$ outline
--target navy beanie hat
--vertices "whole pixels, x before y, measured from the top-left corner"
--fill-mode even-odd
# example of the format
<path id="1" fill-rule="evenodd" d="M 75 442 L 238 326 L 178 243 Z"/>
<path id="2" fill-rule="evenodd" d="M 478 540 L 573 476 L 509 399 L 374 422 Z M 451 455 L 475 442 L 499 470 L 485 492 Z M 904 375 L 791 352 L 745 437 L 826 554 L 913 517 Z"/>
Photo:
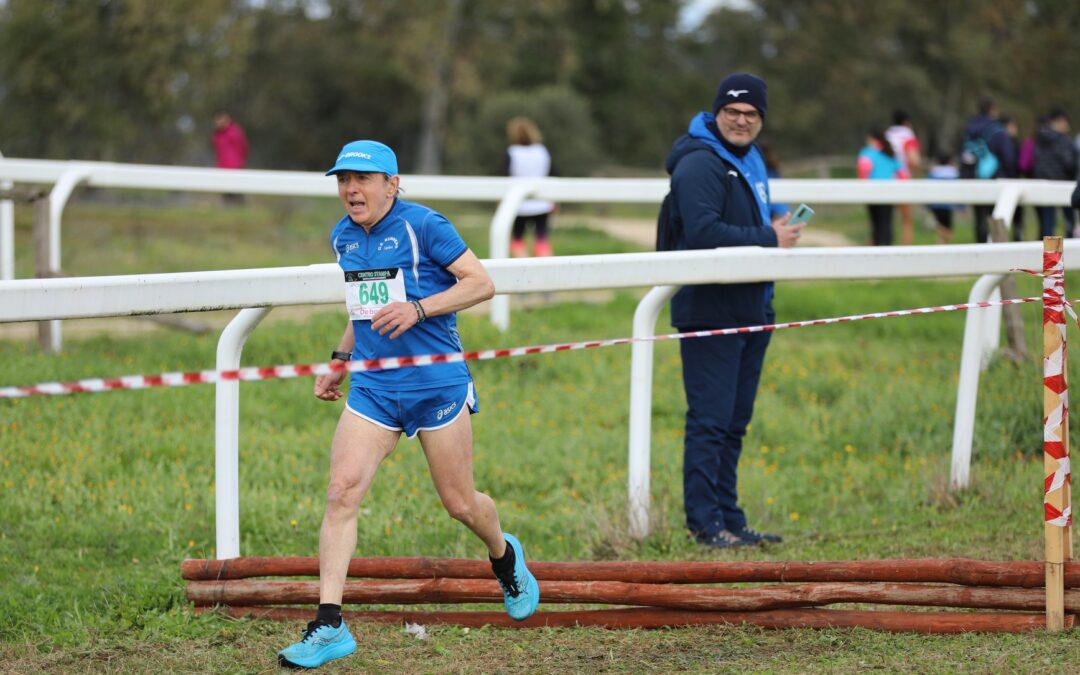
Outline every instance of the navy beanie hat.
<path id="1" fill-rule="evenodd" d="M 737 73 L 725 77 L 720 83 L 712 109 L 714 113 L 730 103 L 748 103 L 756 108 L 764 119 L 767 108 L 767 85 L 761 78 L 747 73 Z"/>

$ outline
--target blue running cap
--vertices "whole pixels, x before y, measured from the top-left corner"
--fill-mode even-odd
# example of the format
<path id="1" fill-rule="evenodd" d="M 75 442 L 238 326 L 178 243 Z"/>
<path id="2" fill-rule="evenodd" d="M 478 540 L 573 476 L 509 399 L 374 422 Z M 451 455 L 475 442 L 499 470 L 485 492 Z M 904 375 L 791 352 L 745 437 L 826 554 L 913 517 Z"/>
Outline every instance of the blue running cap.
<path id="1" fill-rule="evenodd" d="M 346 144 L 339 153 L 335 164 L 325 175 L 330 176 L 342 171 L 371 172 L 383 173 L 392 176 L 398 175 L 398 166 L 396 156 L 392 149 L 382 143 L 371 140 L 358 140 Z"/>

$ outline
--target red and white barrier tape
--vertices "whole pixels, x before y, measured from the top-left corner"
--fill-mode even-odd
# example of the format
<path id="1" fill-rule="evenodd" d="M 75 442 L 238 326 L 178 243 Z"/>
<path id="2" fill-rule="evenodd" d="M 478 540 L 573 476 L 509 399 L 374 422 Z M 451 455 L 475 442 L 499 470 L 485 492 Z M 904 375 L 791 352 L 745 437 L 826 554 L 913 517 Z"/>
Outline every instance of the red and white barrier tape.
<path id="1" fill-rule="evenodd" d="M 1047 391 L 1047 400 L 1053 407 L 1044 418 L 1044 434 L 1043 447 L 1045 455 L 1056 461 L 1056 468 L 1044 479 L 1044 516 L 1047 524 L 1062 527 L 1071 526 L 1071 508 L 1068 488 L 1071 469 L 1067 440 L 1068 428 L 1068 389 L 1065 369 L 1066 359 L 1066 323 L 1065 314 L 1067 310 L 1076 320 L 1076 316 L 1065 297 L 1065 280 L 1063 259 L 1061 252 L 1048 252 L 1044 254 L 1043 287 L 1043 323 L 1044 333 L 1056 337 L 1056 346 L 1050 354 L 1044 357 L 1044 387 Z M 1062 509 L 1054 504 L 1059 499 L 1063 504 Z M 1064 495 L 1054 494 L 1064 489 Z"/>
<path id="2" fill-rule="evenodd" d="M 851 322 L 861 320 L 878 319 L 1020 304 L 1041 301 L 1040 297 L 1025 298 L 950 305 L 746 327 L 677 333 L 646 337 L 636 337 L 466 352 L 435 354 L 343 362 L 184 372 L 170 372 L 157 375 L 132 375 L 113 378 L 96 378 L 65 382 L 50 382 L 33 385 L 0 387 L 0 399 L 47 395 L 60 395 L 158 387 L 171 387 L 231 381 L 251 381 L 324 375 L 337 372 L 354 372 L 382 370 L 466 361 L 479 361 L 518 356 L 605 347 L 642 342 L 673 340 L 772 331 L 784 329 Z"/>

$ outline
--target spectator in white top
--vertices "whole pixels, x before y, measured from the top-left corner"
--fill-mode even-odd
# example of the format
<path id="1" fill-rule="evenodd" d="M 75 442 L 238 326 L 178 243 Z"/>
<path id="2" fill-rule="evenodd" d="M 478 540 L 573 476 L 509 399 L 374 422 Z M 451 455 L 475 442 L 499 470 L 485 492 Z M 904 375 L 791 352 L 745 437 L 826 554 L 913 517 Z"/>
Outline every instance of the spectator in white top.
<path id="1" fill-rule="evenodd" d="M 536 178 L 557 175 L 548 149 L 543 145 L 541 133 L 535 123 L 527 117 L 515 117 L 507 123 L 508 142 L 506 174 L 510 176 Z M 511 253 L 512 257 L 524 257 L 528 255 L 525 239 L 526 230 L 531 224 L 534 232 L 534 250 L 536 256 L 552 256 L 552 249 L 549 238 L 549 218 L 556 210 L 556 205 L 546 200 L 528 199 L 521 204 L 512 229 Z"/>
<path id="2" fill-rule="evenodd" d="M 886 129 L 885 136 L 893 149 L 894 155 L 901 165 L 901 171 L 897 177 L 902 180 L 911 179 L 921 167 L 921 150 L 919 142 L 914 132 L 911 117 L 904 110 L 895 110 L 893 114 L 893 125 Z M 914 236 L 914 229 L 912 207 L 909 203 L 897 206 L 901 219 L 901 242 L 904 246 L 913 244 Z"/>

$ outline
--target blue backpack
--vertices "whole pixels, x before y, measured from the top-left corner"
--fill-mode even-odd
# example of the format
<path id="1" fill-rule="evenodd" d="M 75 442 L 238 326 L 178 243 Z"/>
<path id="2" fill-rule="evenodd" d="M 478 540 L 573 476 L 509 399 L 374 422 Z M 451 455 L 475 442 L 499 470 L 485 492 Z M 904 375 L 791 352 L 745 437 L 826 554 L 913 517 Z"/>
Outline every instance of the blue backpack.
<path id="1" fill-rule="evenodd" d="M 999 161 L 995 154 L 991 151 L 987 142 L 987 137 L 998 131 L 1002 130 L 992 124 L 988 131 L 977 137 L 965 140 L 961 150 L 961 169 L 966 178 L 991 179 L 996 175 L 999 167 Z"/>

